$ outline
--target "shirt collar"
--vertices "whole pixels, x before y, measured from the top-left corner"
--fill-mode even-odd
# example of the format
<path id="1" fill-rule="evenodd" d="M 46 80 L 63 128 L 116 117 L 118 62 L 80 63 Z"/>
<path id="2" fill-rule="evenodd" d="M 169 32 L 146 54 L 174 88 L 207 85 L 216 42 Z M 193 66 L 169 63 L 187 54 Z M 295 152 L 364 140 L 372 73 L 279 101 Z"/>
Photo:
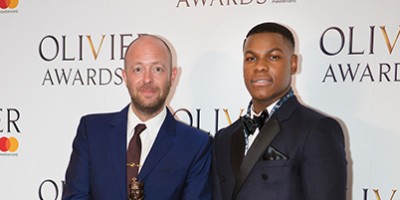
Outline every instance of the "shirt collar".
<path id="1" fill-rule="evenodd" d="M 159 130 L 163 122 L 167 115 L 166 108 L 162 109 L 162 110 L 159 114 L 154 117 L 150 119 L 145 122 L 141 121 L 133 111 L 132 106 L 132 104 L 130 104 L 128 112 L 128 120 L 127 127 L 128 133 L 133 132 L 133 130 L 136 126 L 137 124 L 142 123 L 146 125 L 146 129 L 152 133 L 158 133 Z"/>
<path id="2" fill-rule="evenodd" d="M 260 116 L 262 112 L 266 109 L 267 109 L 268 113 L 271 113 L 272 110 L 276 104 L 277 104 L 278 100 L 276 101 L 264 109 L 258 113 L 255 113 L 253 106 L 252 104 L 251 109 L 251 118 L 253 118 L 255 116 Z"/>

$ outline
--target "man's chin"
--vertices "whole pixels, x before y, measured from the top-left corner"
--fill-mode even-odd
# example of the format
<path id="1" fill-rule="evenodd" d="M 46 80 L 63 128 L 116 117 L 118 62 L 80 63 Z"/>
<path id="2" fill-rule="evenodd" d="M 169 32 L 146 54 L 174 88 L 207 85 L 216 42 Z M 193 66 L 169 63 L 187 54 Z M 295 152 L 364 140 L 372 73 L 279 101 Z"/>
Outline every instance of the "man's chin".
<path id="1" fill-rule="evenodd" d="M 136 109 L 143 113 L 145 113 L 149 115 L 151 115 L 158 112 L 164 107 L 164 103 L 158 102 L 152 102 L 145 104 L 147 103 L 140 102 L 142 103 L 136 103 L 132 104 L 136 107 Z"/>

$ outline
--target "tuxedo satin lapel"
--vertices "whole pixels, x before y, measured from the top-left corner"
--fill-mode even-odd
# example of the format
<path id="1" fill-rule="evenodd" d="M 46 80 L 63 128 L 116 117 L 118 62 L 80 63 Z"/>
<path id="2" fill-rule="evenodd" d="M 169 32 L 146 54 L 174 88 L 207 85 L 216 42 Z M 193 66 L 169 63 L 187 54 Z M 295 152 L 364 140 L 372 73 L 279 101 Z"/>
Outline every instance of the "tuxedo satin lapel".
<path id="1" fill-rule="evenodd" d="M 175 120 L 172 115 L 169 111 L 167 111 L 167 115 L 165 120 L 159 131 L 152 147 L 145 161 L 143 166 L 140 170 L 139 174 L 138 175 L 139 180 L 144 180 L 145 178 L 168 152 L 171 147 L 172 143 L 171 141 L 172 137 L 170 137 L 176 134 Z"/>
<path id="2" fill-rule="evenodd" d="M 278 120 L 273 116 L 264 126 L 264 128 L 262 129 L 257 137 L 254 141 L 243 160 L 242 164 L 240 167 L 240 173 L 239 180 L 238 178 L 236 184 L 238 191 L 241 186 L 247 177 L 251 170 L 259 159 L 262 154 L 263 154 L 274 138 L 279 132 L 280 128 Z"/>
<path id="3" fill-rule="evenodd" d="M 107 133 L 109 145 L 110 158 L 113 164 L 113 172 L 117 180 L 118 188 L 120 188 L 120 194 L 126 194 L 126 185 L 125 187 L 126 179 L 126 143 L 127 121 L 127 114 L 129 106 L 128 106 L 115 116 L 114 120 L 110 124 L 110 128 Z M 106 162 L 108 161 L 103 161 Z"/>
<path id="4" fill-rule="evenodd" d="M 230 148 L 231 150 L 231 162 L 233 173 L 236 179 L 239 177 L 240 171 L 240 167 L 242 163 L 244 155 L 244 151 L 245 141 L 243 130 L 243 126 L 239 126 L 237 130 L 233 133 L 231 140 Z"/>

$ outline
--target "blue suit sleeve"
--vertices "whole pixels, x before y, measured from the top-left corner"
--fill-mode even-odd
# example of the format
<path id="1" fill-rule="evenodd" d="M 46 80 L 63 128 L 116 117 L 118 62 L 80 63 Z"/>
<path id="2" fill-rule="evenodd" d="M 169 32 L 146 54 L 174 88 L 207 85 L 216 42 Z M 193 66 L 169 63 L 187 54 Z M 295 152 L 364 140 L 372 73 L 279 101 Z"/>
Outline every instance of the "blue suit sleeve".
<path id="1" fill-rule="evenodd" d="M 191 199 L 202 200 L 211 200 L 211 173 L 210 175 L 211 167 L 211 161 L 212 143 L 212 139 L 209 135 L 208 138 L 201 146 L 195 158 L 185 182 L 185 186 L 182 199 L 191 200 Z"/>
<path id="2" fill-rule="evenodd" d="M 85 122 L 84 118 L 82 118 L 78 127 L 77 134 L 73 142 L 73 149 L 70 160 L 67 170 L 66 174 L 66 178 L 63 191 L 63 200 L 90 200 L 89 189 L 89 161 L 88 142 L 88 138 L 85 129 Z"/>

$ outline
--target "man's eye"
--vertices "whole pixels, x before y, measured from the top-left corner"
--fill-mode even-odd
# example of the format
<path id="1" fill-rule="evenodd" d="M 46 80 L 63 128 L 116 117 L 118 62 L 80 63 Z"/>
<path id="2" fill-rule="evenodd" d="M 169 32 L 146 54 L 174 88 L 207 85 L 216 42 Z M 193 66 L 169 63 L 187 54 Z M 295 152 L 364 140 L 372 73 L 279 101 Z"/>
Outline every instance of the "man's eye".
<path id="1" fill-rule="evenodd" d="M 251 62 L 251 61 L 255 61 L 257 59 L 254 57 L 249 57 L 245 58 L 245 60 Z"/>
<path id="2" fill-rule="evenodd" d="M 272 55 L 268 58 L 271 60 L 279 60 L 280 58 L 280 56 L 278 55 Z"/>
<path id="3" fill-rule="evenodd" d="M 163 68 L 161 67 L 156 67 L 155 66 L 154 71 L 159 73 L 162 72 L 163 72 Z"/>
<path id="4" fill-rule="evenodd" d="M 142 71 L 142 68 L 138 67 L 135 67 L 135 69 L 134 67 L 132 71 L 136 73 L 138 73 Z"/>

